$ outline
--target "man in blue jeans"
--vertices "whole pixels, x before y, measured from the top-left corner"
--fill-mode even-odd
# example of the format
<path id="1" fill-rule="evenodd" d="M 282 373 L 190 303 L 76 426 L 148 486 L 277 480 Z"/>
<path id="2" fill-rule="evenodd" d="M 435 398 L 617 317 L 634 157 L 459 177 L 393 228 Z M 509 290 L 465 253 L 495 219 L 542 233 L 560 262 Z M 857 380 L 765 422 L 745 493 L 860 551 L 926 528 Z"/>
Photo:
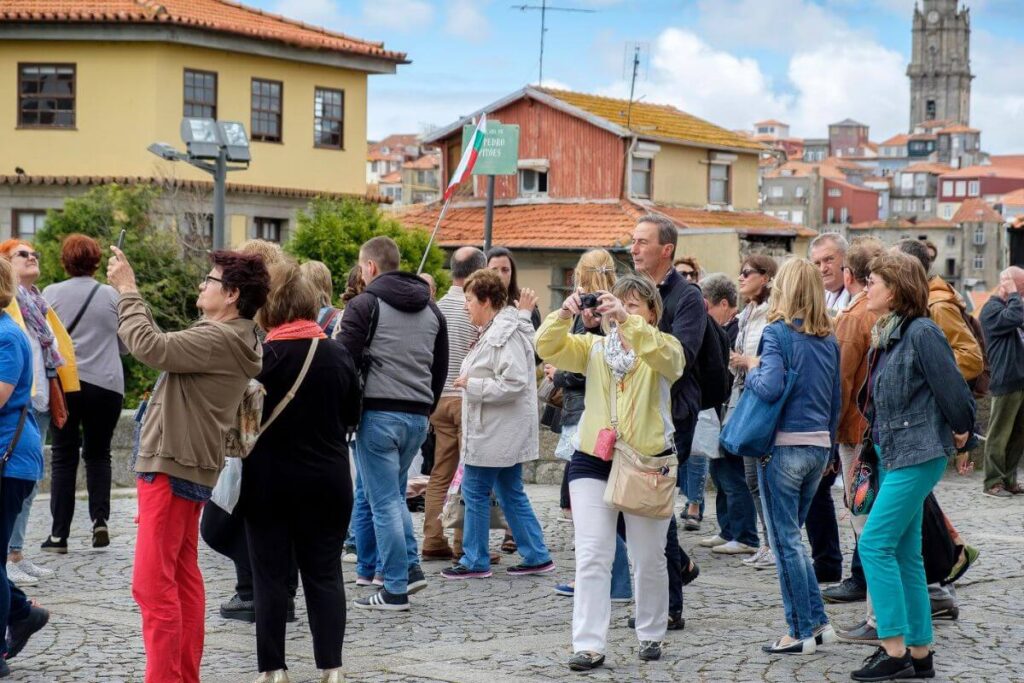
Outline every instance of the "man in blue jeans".
<path id="1" fill-rule="evenodd" d="M 384 236 L 371 238 L 360 248 L 359 265 L 367 289 L 346 305 L 337 339 L 349 350 L 364 375 L 363 409 L 354 447 L 360 488 L 367 505 L 357 504 L 353 521 L 360 568 L 365 572 L 379 564 L 381 576 L 376 577 L 383 585 L 376 594 L 353 602 L 358 609 L 409 610 L 408 595 L 427 586 L 416 559 L 417 551 L 405 495 L 409 466 L 425 440 L 429 418 L 441 395 L 448 369 L 448 340 L 445 319 L 431 299 L 428 284 L 412 273 L 399 272 L 400 255 L 396 242 Z"/>

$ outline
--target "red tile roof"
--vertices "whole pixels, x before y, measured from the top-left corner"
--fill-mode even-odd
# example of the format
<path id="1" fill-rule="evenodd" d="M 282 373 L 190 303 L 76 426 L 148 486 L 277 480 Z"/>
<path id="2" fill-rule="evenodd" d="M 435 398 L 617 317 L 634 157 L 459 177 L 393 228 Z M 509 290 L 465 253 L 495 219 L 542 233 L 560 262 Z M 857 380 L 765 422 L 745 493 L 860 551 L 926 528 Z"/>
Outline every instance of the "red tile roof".
<path id="1" fill-rule="evenodd" d="M 170 181 L 156 178 L 140 176 L 50 176 L 28 175 L 0 175 L 0 186 L 28 185 L 43 186 L 91 186 L 115 184 L 122 185 L 131 185 L 140 184 L 206 191 L 212 191 L 214 185 L 208 181 L 178 180 Z M 337 198 L 360 198 L 376 203 L 391 203 L 391 198 L 368 194 L 364 195 L 349 193 L 330 192 L 297 188 L 266 186 L 229 182 L 226 186 L 227 193 L 235 193 L 301 199 L 311 199 L 319 196 Z"/>
<path id="2" fill-rule="evenodd" d="M 909 165 L 902 169 L 901 172 L 922 172 L 937 175 L 942 175 L 950 172 L 954 170 L 952 167 L 945 164 L 934 162 L 918 162 Z"/>
<path id="3" fill-rule="evenodd" d="M 911 137 L 907 134 L 898 134 L 880 143 L 881 146 L 905 146 Z"/>
<path id="4" fill-rule="evenodd" d="M 981 130 L 960 124 L 956 124 L 941 129 L 937 132 L 940 134 L 949 133 L 980 133 Z"/>
<path id="5" fill-rule="evenodd" d="M 1022 188 L 1003 195 L 1000 202 L 1004 205 L 1015 206 L 1024 206 L 1024 188 Z"/>
<path id="6" fill-rule="evenodd" d="M 989 222 L 1000 223 L 1004 222 L 1002 216 L 997 212 L 986 202 L 980 198 L 968 198 L 961 203 L 960 207 L 952 219 L 955 223 L 975 222 L 974 223 L 982 222 L 987 223 Z"/>
<path id="7" fill-rule="evenodd" d="M 402 169 L 421 170 L 432 170 L 440 167 L 440 155 L 428 154 L 420 157 L 412 161 L 407 162 L 402 165 Z"/>
<path id="8" fill-rule="evenodd" d="M 897 219 L 891 218 L 883 220 L 879 220 L 863 222 L 850 225 L 849 228 L 853 230 L 869 230 L 880 229 L 911 230 L 920 228 L 929 229 L 954 229 L 958 227 L 956 223 L 938 218 L 930 218 L 919 219 L 915 221 L 904 219 Z"/>
<path id="9" fill-rule="evenodd" d="M 383 43 L 363 40 L 225 0 L 19 0 L 0 5 L 0 23 L 9 22 L 100 24 L 177 25 L 282 43 L 302 48 L 363 55 L 406 64 L 406 53 L 385 50 Z"/>
<path id="10" fill-rule="evenodd" d="M 396 171 L 383 176 L 379 180 L 379 184 L 402 184 L 402 176 L 400 172 Z"/>
<path id="11" fill-rule="evenodd" d="M 993 166 L 1008 167 L 1024 168 L 1024 155 L 990 155 L 989 161 Z"/>
<path id="12" fill-rule="evenodd" d="M 670 217 L 682 229 L 715 227 L 734 228 L 741 232 L 755 234 L 814 235 L 818 233 L 756 212 L 712 211 L 656 206 L 650 208 L 628 201 L 621 200 L 613 202 L 546 203 L 511 203 L 494 206 L 493 239 L 495 243 L 519 248 L 550 249 L 627 248 L 637 219 L 652 210 Z M 483 243 L 484 206 L 450 206 L 439 232 L 438 243 L 449 247 Z M 438 202 L 401 210 L 394 215 L 407 228 L 433 229 L 440 210 Z"/>
<path id="13" fill-rule="evenodd" d="M 770 126 L 768 125 L 777 126 L 789 126 L 784 122 L 772 119 L 768 120 L 760 121 L 754 123 L 754 126 Z"/>
<path id="14" fill-rule="evenodd" d="M 973 306 L 971 315 L 977 318 L 979 317 L 981 310 L 994 293 L 986 291 L 969 291 L 968 295 Z"/>
<path id="15" fill-rule="evenodd" d="M 998 166 L 992 165 L 984 166 L 976 165 L 953 171 L 942 175 L 942 179 L 954 179 L 965 178 L 969 179 L 986 177 L 997 178 L 1024 179 L 1024 167 L 1019 167 L 1007 165 L 1003 166 Z"/>
<path id="16" fill-rule="evenodd" d="M 942 120 L 934 119 L 932 120 L 927 120 L 919 123 L 916 127 L 920 127 L 926 130 L 931 130 L 944 127 L 953 123 L 949 120 Z"/>
<path id="17" fill-rule="evenodd" d="M 842 179 L 846 176 L 834 165 L 828 165 L 806 162 L 798 160 L 792 160 L 786 162 L 777 168 L 765 173 L 765 178 L 796 177 L 806 177 L 816 170 L 823 177 Z"/>

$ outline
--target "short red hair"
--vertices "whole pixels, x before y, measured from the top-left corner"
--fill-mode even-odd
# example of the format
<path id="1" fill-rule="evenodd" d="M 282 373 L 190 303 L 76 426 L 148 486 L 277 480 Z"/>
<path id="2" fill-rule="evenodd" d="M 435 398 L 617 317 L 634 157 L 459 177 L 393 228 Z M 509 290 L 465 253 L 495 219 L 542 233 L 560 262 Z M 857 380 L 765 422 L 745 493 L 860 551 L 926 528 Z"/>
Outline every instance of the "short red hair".
<path id="1" fill-rule="evenodd" d="M 85 276 L 91 277 L 96 271 L 99 265 L 101 257 L 101 251 L 98 242 L 91 237 L 74 232 L 63 239 L 60 256 L 62 265 L 67 274 L 72 277 Z"/>
<path id="2" fill-rule="evenodd" d="M 27 245 L 32 247 L 32 242 L 23 239 L 14 238 L 3 241 L 0 245 L 0 255 L 6 258 L 10 259 L 13 251 L 18 247 L 22 245 Z"/>

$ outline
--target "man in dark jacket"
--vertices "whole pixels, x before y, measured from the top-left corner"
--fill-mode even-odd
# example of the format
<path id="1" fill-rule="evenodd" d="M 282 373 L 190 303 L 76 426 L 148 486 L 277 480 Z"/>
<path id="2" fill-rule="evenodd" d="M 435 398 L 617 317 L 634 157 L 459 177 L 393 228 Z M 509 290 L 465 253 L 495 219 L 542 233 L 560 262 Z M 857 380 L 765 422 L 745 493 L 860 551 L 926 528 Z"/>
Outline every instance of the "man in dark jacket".
<path id="1" fill-rule="evenodd" d="M 656 283 L 664 305 L 663 315 L 659 323 L 660 330 L 674 335 L 682 344 L 685 360 L 684 374 L 671 387 L 671 405 L 677 453 L 681 465 L 689 457 L 701 403 L 701 392 L 694 366 L 704 337 L 707 318 L 705 302 L 699 287 L 683 279 L 672 265 L 678 236 L 677 226 L 667 217 L 649 213 L 638 221 L 633 231 L 631 253 L 636 271 L 645 275 Z M 696 566 L 679 546 L 676 521 L 674 515 L 669 527 L 666 551 L 669 575 L 669 629 L 683 629 L 682 608 L 682 586 L 695 576 Z"/>
<path id="2" fill-rule="evenodd" d="M 985 471 L 984 492 L 991 496 L 1005 498 L 1024 493 L 1024 488 L 1017 481 L 1016 471 L 1024 449 L 1024 306 L 1021 301 L 1024 290 L 1024 269 L 1012 267 L 1001 273 L 999 289 L 986 303 L 980 314 L 991 370 L 991 413 L 985 452 Z"/>
<path id="3" fill-rule="evenodd" d="M 388 237 L 374 237 L 360 249 L 359 264 L 367 290 L 351 300 L 345 309 L 338 338 L 361 365 L 365 379 L 361 420 L 356 437 L 356 462 L 361 492 L 369 506 L 357 504 L 353 520 L 361 576 L 372 580 L 379 553 L 383 587 L 377 594 L 354 602 L 357 608 L 385 610 L 409 610 L 408 593 L 423 589 L 427 584 L 418 564 L 418 552 L 405 497 L 408 471 L 427 434 L 428 419 L 440 399 L 448 371 L 448 340 L 445 319 L 431 299 L 428 284 L 414 274 L 399 272 L 400 254 L 396 243 Z"/>

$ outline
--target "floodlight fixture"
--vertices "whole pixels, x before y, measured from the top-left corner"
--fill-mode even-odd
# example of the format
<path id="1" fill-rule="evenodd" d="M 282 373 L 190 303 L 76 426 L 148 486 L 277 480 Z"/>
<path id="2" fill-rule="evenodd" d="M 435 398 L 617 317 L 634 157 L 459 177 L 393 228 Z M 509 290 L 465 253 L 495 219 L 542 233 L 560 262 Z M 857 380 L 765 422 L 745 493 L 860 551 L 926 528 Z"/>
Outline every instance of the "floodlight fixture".
<path id="1" fill-rule="evenodd" d="M 220 153 L 220 149 L 223 144 L 216 121 L 211 118 L 191 118 L 187 117 L 182 119 L 180 130 L 182 139 L 185 143 L 190 157 L 198 159 L 217 159 Z"/>
<path id="2" fill-rule="evenodd" d="M 218 121 L 217 126 L 221 143 L 225 147 L 228 161 L 243 162 L 249 162 L 251 158 L 249 147 L 249 142 L 244 125 L 235 121 Z"/>
<path id="3" fill-rule="evenodd" d="M 181 159 L 183 155 L 179 152 L 170 144 L 162 142 L 156 142 L 149 145 L 148 150 L 155 155 L 167 161 L 177 161 Z"/>

